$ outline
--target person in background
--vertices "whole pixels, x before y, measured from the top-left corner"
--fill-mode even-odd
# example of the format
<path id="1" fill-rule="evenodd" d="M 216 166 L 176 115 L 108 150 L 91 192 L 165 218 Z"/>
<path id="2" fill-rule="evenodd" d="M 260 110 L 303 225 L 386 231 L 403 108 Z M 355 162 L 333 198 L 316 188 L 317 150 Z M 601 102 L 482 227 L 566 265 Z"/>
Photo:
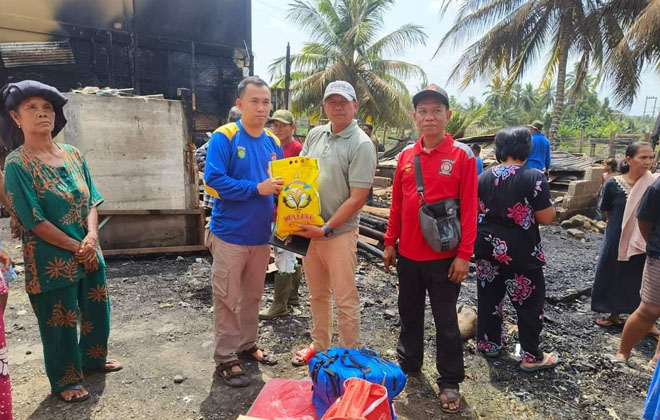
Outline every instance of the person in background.
<path id="1" fill-rule="evenodd" d="M 616 159 L 612 157 L 606 159 L 603 163 L 603 173 L 602 178 L 603 184 L 610 178 L 617 175 L 618 163 Z"/>
<path id="2" fill-rule="evenodd" d="M 217 129 L 210 141 L 204 175 L 205 188 L 215 199 L 206 245 L 212 254 L 213 300 L 216 341 L 214 356 L 216 372 L 225 384 L 231 387 L 245 387 L 251 383 L 238 360 L 238 356 L 272 366 L 278 362 L 257 344 L 259 310 L 270 253 L 269 241 L 275 205 L 274 196 L 282 190 L 282 178 L 272 178 L 269 173 L 270 161 L 283 158 L 283 154 L 280 142 L 275 135 L 264 129 L 269 117 L 271 106 L 271 92 L 266 82 L 254 75 L 242 80 L 238 86 L 236 104 L 242 112 L 242 117 L 239 121 L 227 124 Z"/>
<path id="3" fill-rule="evenodd" d="M 90 398 L 89 392 L 82 386 L 84 369 L 106 372 L 119 371 L 123 366 L 116 360 L 107 358 L 110 327 L 110 305 L 106 284 L 105 262 L 98 241 L 98 207 L 103 201 L 93 182 L 83 155 L 73 146 L 55 143 L 53 139 L 66 123 L 63 108 L 68 99 L 54 88 L 35 81 L 26 80 L 3 87 L 0 114 L 0 133 L 6 142 L 21 145 L 10 153 L 5 162 L 5 192 L 12 212 L 19 222 L 25 263 L 26 290 L 37 319 L 42 342 L 45 366 L 53 394 L 63 401 L 71 403 L 84 401 Z M 81 334 L 78 338 L 78 321 Z"/>
<path id="4" fill-rule="evenodd" d="M 428 291 L 436 332 L 436 367 L 439 375 L 438 382 L 442 411 L 450 413 L 459 412 L 463 407 L 458 385 L 465 379 L 462 340 L 458 324 L 456 305 L 462 283 L 467 278 L 477 229 L 477 177 L 474 155 L 468 145 L 454 140 L 444 129 L 452 115 L 447 92 L 434 83 L 413 97 L 414 112 L 413 117 L 421 135 L 414 147 L 402 152 L 399 158 L 393 184 L 389 223 L 384 239 L 383 261 L 386 269 L 395 264 L 399 282 L 398 306 L 401 322 L 397 351 L 400 367 L 408 374 L 419 374 L 423 365 L 425 328 L 424 318 L 426 295 Z M 455 249 L 437 253 L 425 240 L 418 215 L 422 203 L 417 188 L 414 160 L 418 155 L 420 160 L 422 177 L 425 189 L 424 198 L 427 203 L 450 199 L 460 199 L 460 214 L 461 234 L 460 243 Z M 397 239 L 399 256 L 397 261 L 395 246 Z"/>
<path id="5" fill-rule="evenodd" d="M 362 130 L 373 142 L 376 153 L 377 159 L 378 157 L 379 145 L 378 140 L 373 137 L 373 125 L 365 122 L 359 122 L 359 126 Z M 369 191 L 367 198 L 366 205 L 374 205 L 373 185 Z M 378 163 L 378 158 L 377 162 Z"/>
<path id="6" fill-rule="evenodd" d="M 636 216 L 638 207 L 647 188 L 655 179 L 649 170 L 653 160 L 653 151 L 650 145 L 644 142 L 637 142 L 627 146 L 625 160 L 620 164 L 621 174 L 608 179 L 604 184 L 601 208 L 608 222 L 599 255 L 592 292 L 591 310 L 598 313 L 610 313 L 605 317 L 598 317 L 595 322 L 602 327 L 609 327 L 623 324 L 619 314 L 631 314 L 640 306 L 640 291 L 644 266 L 646 258 L 646 243 L 639 229 Z M 657 334 L 658 330 L 653 326 L 649 332 Z"/>
<path id="7" fill-rule="evenodd" d="M 196 150 L 195 157 L 199 171 L 204 172 L 205 167 L 208 148 L 210 143 L 210 139 L 206 143 Z M 213 208 L 214 198 L 205 191 L 203 193 L 203 206 L 206 210 L 209 216 Z M 230 110 L 228 114 L 228 123 L 238 121 L 241 117 L 241 111 L 237 106 L 233 106 Z"/>
<path id="8" fill-rule="evenodd" d="M 508 295 L 517 313 L 519 339 L 522 350 L 520 369 L 525 372 L 533 372 L 554 367 L 560 362 L 557 353 L 544 353 L 539 349 L 540 335 L 543 324 L 543 309 L 545 298 L 545 281 L 542 267 L 546 263 L 538 225 L 549 225 L 554 219 L 556 214 L 551 197 L 549 186 L 542 173 L 524 165 L 532 147 L 531 135 L 525 126 L 501 129 L 495 136 L 495 154 L 499 165 L 489 168 L 479 179 L 479 204 L 480 208 L 478 234 L 475 249 L 478 307 L 477 332 L 477 350 L 489 357 L 498 357 L 502 348 L 502 332 L 504 296 Z"/>
<path id="9" fill-rule="evenodd" d="M 361 122 L 360 121 L 359 126 L 369 138 L 370 138 L 374 145 L 376 152 L 382 151 L 380 143 L 377 139 L 373 137 L 373 125 L 369 123 L 365 122 Z"/>
<path id="10" fill-rule="evenodd" d="M 481 148 L 479 144 L 475 143 L 474 143 L 470 145 L 470 146 L 475 156 L 476 160 L 477 175 L 481 175 L 483 171 L 483 162 L 480 156 Z"/>
<path id="11" fill-rule="evenodd" d="M 603 163 L 603 168 L 602 181 L 603 185 L 609 178 L 616 175 L 617 173 L 618 164 L 615 158 L 611 157 L 606 159 Z M 600 209 L 602 201 L 603 193 L 603 186 L 601 185 L 598 195 L 596 210 L 596 220 L 602 221 L 603 219 L 602 211 Z"/>
<path id="12" fill-rule="evenodd" d="M 303 265 L 309 290 L 313 324 L 311 333 L 312 343 L 295 352 L 292 362 L 293 366 L 304 366 L 315 352 L 324 351 L 331 346 L 333 325 L 333 296 L 338 313 L 339 346 L 349 348 L 358 348 L 360 332 L 360 302 L 355 280 L 357 261 L 358 230 L 360 210 L 364 205 L 375 174 L 377 158 L 373 144 L 366 134 L 359 128 L 354 116 L 359 108 L 354 87 L 345 81 L 335 81 L 327 85 L 323 99 L 323 109 L 329 120 L 328 124 L 316 127 L 309 132 L 300 156 L 318 159 L 320 170 L 318 180 L 322 219 L 326 222 L 323 226 L 301 226 L 302 231 L 295 234 L 311 239 L 307 254 L 303 259 Z"/>
<path id="13" fill-rule="evenodd" d="M 273 302 L 270 307 L 259 314 L 260 319 L 265 320 L 288 315 L 288 305 L 294 306 L 299 304 L 299 297 L 298 292 L 302 274 L 300 266 L 297 262 L 296 255 L 292 252 L 274 246 L 275 260 L 278 272 L 274 277 L 274 291 Z M 290 111 L 281 109 L 274 112 L 269 121 L 271 129 L 281 142 L 283 148 L 284 158 L 288 158 L 298 156 L 303 148 L 302 144 L 293 138 L 296 127 L 293 115 Z"/>
<path id="14" fill-rule="evenodd" d="M 551 163 L 551 146 L 549 141 L 542 132 L 543 124 L 540 120 L 535 120 L 528 126 L 532 137 L 532 149 L 526 162 L 526 166 L 539 170 L 547 175 L 550 169 Z"/>
<path id="15" fill-rule="evenodd" d="M 625 323 L 618 351 L 611 360 L 615 362 L 627 363 L 633 347 L 639 343 L 648 333 L 660 316 L 660 178 L 647 188 L 637 211 L 637 219 L 639 230 L 646 243 L 646 259 L 641 288 L 641 303 Z M 657 350 L 651 364 L 657 364 Z"/>

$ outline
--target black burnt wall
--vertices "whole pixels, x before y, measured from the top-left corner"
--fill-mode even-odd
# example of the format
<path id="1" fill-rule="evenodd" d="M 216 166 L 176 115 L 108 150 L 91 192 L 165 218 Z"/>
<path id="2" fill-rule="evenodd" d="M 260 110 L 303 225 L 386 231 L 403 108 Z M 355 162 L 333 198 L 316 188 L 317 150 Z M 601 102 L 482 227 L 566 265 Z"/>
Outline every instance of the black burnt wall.
<path id="1" fill-rule="evenodd" d="M 243 76 L 243 69 L 234 62 L 235 54 L 246 55 L 245 48 L 251 49 L 250 2 L 245 0 L 134 0 L 131 9 L 123 15 L 100 21 L 95 12 L 96 0 L 76 0 L 62 3 L 52 20 L 58 22 L 58 31 L 50 38 L 57 41 L 68 40 L 75 58 L 75 64 L 5 68 L 0 67 L 0 82 L 28 79 L 36 79 L 55 86 L 63 91 L 86 86 L 125 88 L 133 87 L 141 94 L 164 94 L 165 98 L 176 99 L 178 88 L 190 89 L 195 95 L 194 129 L 198 132 L 212 130 L 220 123 L 234 102 L 236 86 Z M 21 42 L 19 31 L 19 36 L 13 42 Z"/>

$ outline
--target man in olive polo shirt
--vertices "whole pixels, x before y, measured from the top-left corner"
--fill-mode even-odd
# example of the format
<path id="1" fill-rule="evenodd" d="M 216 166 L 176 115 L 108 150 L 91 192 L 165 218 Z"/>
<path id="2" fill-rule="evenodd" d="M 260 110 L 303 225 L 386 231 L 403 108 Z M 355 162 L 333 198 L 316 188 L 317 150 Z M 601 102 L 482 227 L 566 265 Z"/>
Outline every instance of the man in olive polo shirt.
<path id="1" fill-rule="evenodd" d="M 293 360 L 294 365 L 305 365 L 311 353 L 325 350 L 331 346 L 332 328 L 332 302 L 333 294 L 338 313 L 339 346 L 356 349 L 359 341 L 360 313 L 359 298 L 355 282 L 359 213 L 365 203 L 375 175 L 377 155 L 371 139 L 359 128 L 354 116 L 358 108 L 355 89 L 346 81 L 336 81 L 329 84 L 324 93 L 323 108 L 330 122 L 310 130 L 300 155 L 318 159 L 320 167 L 319 188 L 322 216 L 326 224 L 322 227 L 306 226 L 297 235 L 312 239 L 307 254 L 302 260 L 308 283 L 313 322 L 311 345 L 297 352 Z"/>

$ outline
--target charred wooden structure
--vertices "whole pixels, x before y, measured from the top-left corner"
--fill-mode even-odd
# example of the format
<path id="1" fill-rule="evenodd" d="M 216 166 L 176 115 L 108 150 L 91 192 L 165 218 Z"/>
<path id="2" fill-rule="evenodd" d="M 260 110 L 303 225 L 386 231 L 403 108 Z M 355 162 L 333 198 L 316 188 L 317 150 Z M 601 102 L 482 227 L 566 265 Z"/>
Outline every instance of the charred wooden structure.
<path id="1" fill-rule="evenodd" d="M 169 99 L 175 99 L 179 88 L 189 89 L 193 115 L 192 131 L 198 133 L 214 129 L 220 124 L 234 102 L 236 85 L 251 69 L 251 0 L 43 0 L 23 2 L 0 0 L 0 83 L 31 78 L 53 85 L 63 91 L 86 86 L 134 88 L 135 93 L 143 95 L 162 94 Z"/>

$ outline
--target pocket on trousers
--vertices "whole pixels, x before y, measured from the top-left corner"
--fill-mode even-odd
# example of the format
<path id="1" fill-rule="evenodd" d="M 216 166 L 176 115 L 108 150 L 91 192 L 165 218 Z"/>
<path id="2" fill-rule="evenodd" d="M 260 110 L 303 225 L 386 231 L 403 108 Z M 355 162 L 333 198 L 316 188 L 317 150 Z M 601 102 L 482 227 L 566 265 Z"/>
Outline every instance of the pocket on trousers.
<path id="1" fill-rule="evenodd" d="M 226 297 L 228 293 L 229 283 L 229 270 L 225 267 L 213 268 L 213 291 L 214 295 L 221 297 Z"/>

